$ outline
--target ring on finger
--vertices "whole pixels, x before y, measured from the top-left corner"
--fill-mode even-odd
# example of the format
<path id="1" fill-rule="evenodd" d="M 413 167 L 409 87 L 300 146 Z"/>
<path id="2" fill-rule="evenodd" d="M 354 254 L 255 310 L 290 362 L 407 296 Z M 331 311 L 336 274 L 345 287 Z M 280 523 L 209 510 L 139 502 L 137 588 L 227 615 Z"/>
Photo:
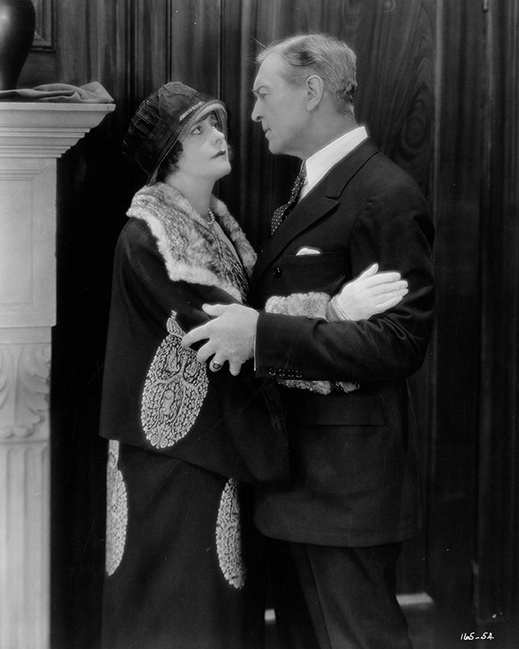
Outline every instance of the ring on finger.
<path id="1" fill-rule="evenodd" d="M 222 367 L 222 364 L 214 360 L 212 360 L 210 364 L 210 367 L 211 371 L 215 372 L 219 371 Z"/>

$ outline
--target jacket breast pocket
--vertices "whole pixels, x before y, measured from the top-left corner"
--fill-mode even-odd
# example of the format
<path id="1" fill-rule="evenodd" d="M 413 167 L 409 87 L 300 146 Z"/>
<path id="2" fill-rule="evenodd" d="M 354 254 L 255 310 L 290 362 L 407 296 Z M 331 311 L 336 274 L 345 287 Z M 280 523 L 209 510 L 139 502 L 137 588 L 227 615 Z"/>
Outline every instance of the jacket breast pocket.
<path id="1" fill-rule="evenodd" d="M 274 294 L 282 294 L 315 291 L 322 291 L 332 294 L 345 282 L 345 259 L 343 254 L 339 252 L 334 253 L 285 255 L 273 269 Z"/>

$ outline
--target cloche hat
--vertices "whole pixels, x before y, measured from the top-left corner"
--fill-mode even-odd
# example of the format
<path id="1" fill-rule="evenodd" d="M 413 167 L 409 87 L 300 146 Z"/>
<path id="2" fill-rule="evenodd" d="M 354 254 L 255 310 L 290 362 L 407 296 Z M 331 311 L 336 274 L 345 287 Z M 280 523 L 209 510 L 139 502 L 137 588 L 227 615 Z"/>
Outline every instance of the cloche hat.
<path id="1" fill-rule="evenodd" d="M 146 174 L 148 185 L 154 183 L 161 165 L 166 159 L 177 141 L 182 142 L 193 125 L 211 113 L 215 114 L 219 127 L 227 138 L 227 112 L 224 102 L 199 92 L 180 82 L 168 82 L 146 98 L 137 109 L 130 123 L 128 131 L 122 144 L 123 153 L 139 165 Z"/>

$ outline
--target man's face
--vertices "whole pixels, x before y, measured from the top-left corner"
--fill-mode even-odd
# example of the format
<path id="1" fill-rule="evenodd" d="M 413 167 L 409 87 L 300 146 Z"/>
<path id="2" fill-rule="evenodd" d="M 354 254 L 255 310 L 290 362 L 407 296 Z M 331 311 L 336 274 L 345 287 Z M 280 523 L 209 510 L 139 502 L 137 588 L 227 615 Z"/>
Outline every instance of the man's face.
<path id="1" fill-rule="evenodd" d="M 266 137 L 269 143 L 269 150 L 275 154 L 284 154 L 304 158 L 305 146 L 305 139 L 309 118 L 309 114 L 306 108 L 306 86 L 296 87 L 290 85 L 281 74 L 285 64 L 278 54 L 273 53 L 267 56 L 260 66 L 252 89 L 256 99 L 251 116 L 254 121 L 261 122 Z"/>

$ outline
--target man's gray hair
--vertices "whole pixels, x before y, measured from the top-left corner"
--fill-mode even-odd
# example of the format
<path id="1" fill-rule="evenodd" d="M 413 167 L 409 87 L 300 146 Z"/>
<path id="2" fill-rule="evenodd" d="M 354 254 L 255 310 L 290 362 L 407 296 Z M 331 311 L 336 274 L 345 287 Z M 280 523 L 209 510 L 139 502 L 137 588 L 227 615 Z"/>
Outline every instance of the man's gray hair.
<path id="1" fill-rule="evenodd" d="M 261 64 L 267 56 L 274 53 L 279 55 L 285 62 L 286 72 L 283 76 L 288 83 L 295 86 L 301 85 L 311 75 L 318 75 L 323 81 L 325 89 L 331 94 L 339 113 L 353 113 L 353 102 L 356 85 L 356 55 L 344 42 L 337 38 L 326 34 L 304 34 L 290 37 L 284 40 L 274 42 L 259 53 L 256 61 Z"/>

